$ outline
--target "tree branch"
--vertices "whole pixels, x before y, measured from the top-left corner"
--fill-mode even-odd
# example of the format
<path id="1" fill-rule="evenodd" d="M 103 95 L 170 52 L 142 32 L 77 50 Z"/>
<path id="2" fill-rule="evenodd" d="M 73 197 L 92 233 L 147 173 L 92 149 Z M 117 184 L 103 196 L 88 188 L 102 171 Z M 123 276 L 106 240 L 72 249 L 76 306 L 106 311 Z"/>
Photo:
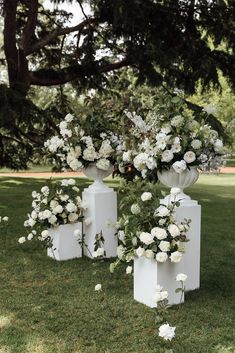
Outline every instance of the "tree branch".
<path id="1" fill-rule="evenodd" d="M 91 23 L 96 23 L 99 21 L 95 18 L 89 18 L 85 20 L 77 25 L 72 27 L 60 28 L 57 29 L 51 32 L 46 36 L 37 41 L 36 43 L 26 50 L 26 55 L 32 54 L 34 52 L 38 51 L 43 48 L 59 36 L 65 35 L 76 31 L 80 31 L 87 25 Z"/>
<path id="2" fill-rule="evenodd" d="M 122 60 L 117 62 L 100 65 L 100 62 L 95 62 L 88 65 L 74 65 L 63 69 L 59 71 L 53 70 L 41 70 L 34 72 L 29 72 L 30 81 L 32 85 L 47 86 L 58 85 L 77 80 L 81 77 L 87 76 L 91 76 L 97 74 L 106 73 L 130 65 L 130 61 L 126 58 Z"/>
<path id="3" fill-rule="evenodd" d="M 28 18 L 23 32 L 22 41 L 22 48 L 24 51 L 25 52 L 29 47 L 31 43 L 32 37 L 34 33 L 37 22 L 38 10 L 38 0 L 31 0 L 28 4 Z"/>

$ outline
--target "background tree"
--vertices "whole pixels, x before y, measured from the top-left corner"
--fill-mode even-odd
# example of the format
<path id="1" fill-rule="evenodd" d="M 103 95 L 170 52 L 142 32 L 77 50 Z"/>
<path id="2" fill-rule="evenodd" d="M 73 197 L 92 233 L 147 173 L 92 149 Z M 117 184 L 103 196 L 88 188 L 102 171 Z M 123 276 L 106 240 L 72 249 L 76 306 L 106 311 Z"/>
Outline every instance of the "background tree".
<path id="1" fill-rule="evenodd" d="M 146 82 L 155 86 L 165 85 L 170 88 L 179 88 L 189 93 L 193 93 L 199 79 L 204 90 L 210 83 L 219 87 L 218 68 L 233 86 L 235 86 L 235 59 L 234 55 L 235 39 L 235 5 L 233 0 L 219 1 L 193 0 L 188 1 L 176 0 L 130 0 L 90 0 L 91 15 L 87 16 L 84 11 L 82 0 L 75 0 L 70 2 L 79 2 L 84 18 L 73 27 L 67 24 L 72 15 L 63 10 L 48 11 L 39 0 L 0 0 L 1 8 L 4 21 L 4 49 L 9 81 L 9 86 L 0 85 L 0 117 L 1 121 L 0 164 L 19 168 L 30 157 L 34 145 L 40 145 L 46 132 L 56 128 L 55 119 L 60 117 L 54 104 L 43 109 L 34 104 L 32 87 L 58 87 L 58 95 L 61 107 L 66 106 L 62 85 L 69 82 L 79 92 L 88 88 L 101 89 L 108 86 L 108 81 L 115 71 L 125 67 L 131 67 L 138 83 Z M 11 141 L 15 143 L 13 150 Z M 13 155 L 20 153 L 17 158 Z M 64 1 L 53 1 L 57 3 Z"/>

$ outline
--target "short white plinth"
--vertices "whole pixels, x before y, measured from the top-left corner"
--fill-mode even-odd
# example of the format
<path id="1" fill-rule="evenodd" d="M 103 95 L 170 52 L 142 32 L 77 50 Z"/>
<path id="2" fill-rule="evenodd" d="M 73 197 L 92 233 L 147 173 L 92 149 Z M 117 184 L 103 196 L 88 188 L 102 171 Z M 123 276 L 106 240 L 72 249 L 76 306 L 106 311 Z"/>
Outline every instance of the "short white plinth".
<path id="1" fill-rule="evenodd" d="M 184 255 L 184 261 L 185 267 L 183 271 L 188 277 L 185 285 L 186 291 L 189 291 L 197 289 L 200 287 L 200 255 L 201 233 L 201 207 L 196 200 L 186 199 L 180 201 L 180 206 L 176 210 L 176 218 L 178 222 L 182 221 L 186 218 L 187 219 L 191 219 L 190 228 L 187 234 L 189 241 L 185 245 L 186 251 Z M 161 200 L 161 203 L 167 204 L 166 200 Z"/>
<path id="2" fill-rule="evenodd" d="M 157 306 L 153 299 L 156 292 L 156 286 L 159 285 L 163 287 L 163 290 L 167 290 L 169 295 L 168 300 L 169 304 L 172 305 L 179 304 L 184 301 L 184 294 L 180 293 L 175 293 L 176 288 L 180 287 L 180 283 L 175 280 L 178 273 L 182 273 L 184 266 L 183 261 L 183 257 L 180 263 L 171 263 L 169 259 L 164 263 L 159 263 L 153 259 L 148 259 L 144 257 L 134 259 L 134 299 L 139 302 L 144 304 L 152 308 Z"/>
<path id="3" fill-rule="evenodd" d="M 77 223 L 61 225 L 58 227 L 49 229 L 49 232 L 52 239 L 52 247 L 47 249 L 48 256 L 54 259 L 59 261 L 72 259 L 74 258 L 78 258 L 82 256 L 82 248 L 74 234 L 74 230 L 78 229 L 82 232 L 82 222 L 77 222 Z"/>
<path id="4" fill-rule="evenodd" d="M 85 256 L 91 257 L 94 250 L 95 236 L 101 232 L 104 238 L 104 242 L 103 246 L 105 250 L 106 256 L 108 258 L 117 256 L 117 239 L 115 227 L 115 224 L 117 220 L 117 194 L 113 189 L 109 188 L 104 184 L 96 182 L 83 191 L 82 198 L 88 205 L 88 209 L 84 213 L 84 219 L 89 218 L 91 219 L 91 223 L 87 226 L 84 221 L 85 246 L 84 250 Z"/>

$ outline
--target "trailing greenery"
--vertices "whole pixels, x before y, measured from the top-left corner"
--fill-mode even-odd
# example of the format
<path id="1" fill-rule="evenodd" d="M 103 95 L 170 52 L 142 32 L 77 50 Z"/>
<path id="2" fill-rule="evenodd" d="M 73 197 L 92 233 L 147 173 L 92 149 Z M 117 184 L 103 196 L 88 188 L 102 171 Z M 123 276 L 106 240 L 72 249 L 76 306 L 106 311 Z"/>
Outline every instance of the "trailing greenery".
<path id="1" fill-rule="evenodd" d="M 62 262 L 56 262 L 46 256 L 45 250 L 34 243 L 19 245 L 16 240 L 23 234 L 23 222 L 25 215 L 31 208 L 31 192 L 35 189 L 40 190 L 46 180 L 38 179 L 1 178 L 0 189 L 0 213 L 10 217 L 9 233 L 4 254 L 0 255 L 0 353 L 31 353 L 164 353 L 171 348 L 162 341 L 155 329 L 155 311 L 133 300 L 132 276 L 125 275 L 125 267 L 112 274 L 108 273 L 110 261 L 93 261 L 86 258 Z M 235 221 L 234 216 L 235 196 L 235 174 L 213 176 L 202 175 L 196 185 L 189 189 L 190 195 L 202 205 L 201 289 L 197 291 L 186 293 L 185 305 L 169 309 L 169 322 L 177 322 L 176 336 L 172 348 L 174 353 L 232 353 L 235 349 L 232 333 L 234 326 L 234 258 L 233 254 Z M 110 310 L 104 302 L 100 303 L 99 294 L 93 290 L 97 283 L 102 283 L 102 287 L 105 292 L 110 306 L 115 309 L 115 317 L 110 314 Z M 88 185 L 88 180 L 78 179 L 80 189 Z M 113 187 L 118 188 L 119 180 L 108 182 Z M 1 249 L 5 241 L 0 235 Z"/>

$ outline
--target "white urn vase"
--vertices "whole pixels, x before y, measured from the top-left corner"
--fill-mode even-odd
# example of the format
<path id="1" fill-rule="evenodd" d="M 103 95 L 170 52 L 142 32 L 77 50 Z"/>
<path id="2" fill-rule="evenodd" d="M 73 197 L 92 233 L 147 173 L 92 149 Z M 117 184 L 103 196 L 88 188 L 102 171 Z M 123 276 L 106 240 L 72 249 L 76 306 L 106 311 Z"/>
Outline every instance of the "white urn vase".
<path id="1" fill-rule="evenodd" d="M 92 163 L 84 170 L 84 174 L 90 179 L 95 181 L 87 188 L 90 190 L 97 191 L 101 191 L 107 189 L 109 188 L 103 183 L 103 179 L 107 177 L 112 174 L 113 170 L 113 166 L 111 164 L 110 167 L 106 170 L 104 170 L 97 168 L 96 163 Z"/>
<path id="2" fill-rule="evenodd" d="M 188 168 L 180 173 L 174 172 L 176 171 L 172 168 L 168 170 L 158 171 L 157 174 L 159 181 L 164 185 L 171 188 L 178 188 L 180 189 L 180 193 L 179 193 L 175 196 L 174 196 L 170 194 L 166 196 L 164 200 L 170 202 L 174 200 L 175 201 L 188 202 L 186 201 L 191 200 L 190 196 L 189 196 L 184 193 L 184 189 L 192 185 L 198 180 L 199 174 L 197 167 L 190 167 L 188 170 Z"/>

